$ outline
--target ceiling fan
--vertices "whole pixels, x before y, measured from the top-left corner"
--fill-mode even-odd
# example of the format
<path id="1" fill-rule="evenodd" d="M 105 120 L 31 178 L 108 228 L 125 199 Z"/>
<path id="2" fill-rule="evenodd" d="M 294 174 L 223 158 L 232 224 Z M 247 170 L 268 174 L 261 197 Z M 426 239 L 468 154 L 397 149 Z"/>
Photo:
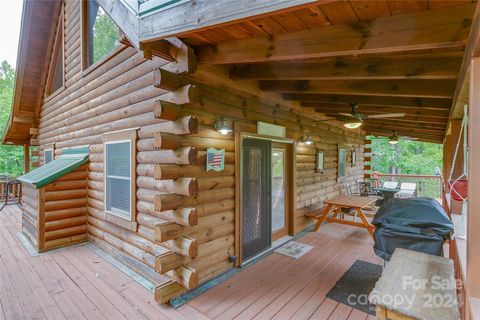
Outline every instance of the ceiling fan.
<path id="1" fill-rule="evenodd" d="M 344 126 L 350 129 L 354 129 L 360 127 L 364 120 L 386 118 L 403 117 L 407 114 L 403 113 L 391 113 L 368 115 L 364 115 L 358 111 L 359 104 L 355 102 L 350 102 L 349 105 L 351 108 L 351 113 L 337 113 L 333 119 L 329 119 L 321 120 L 319 121 L 325 121 L 338 120 L 343 122 Z"/>
<path id="2" fill-rule="evenodd" d="M 418 140 L 418 138 L 406 136 L 399 136 L 395 133 L 397 133 L 397 131 L 392 130 L 392 135 L 388 137 L 381 137 L 373 136 L 377 139 L 388 139 L 388 142 L 393 145 L 397 144 L 398 143 L 400 139 L 409 140 Z"/>

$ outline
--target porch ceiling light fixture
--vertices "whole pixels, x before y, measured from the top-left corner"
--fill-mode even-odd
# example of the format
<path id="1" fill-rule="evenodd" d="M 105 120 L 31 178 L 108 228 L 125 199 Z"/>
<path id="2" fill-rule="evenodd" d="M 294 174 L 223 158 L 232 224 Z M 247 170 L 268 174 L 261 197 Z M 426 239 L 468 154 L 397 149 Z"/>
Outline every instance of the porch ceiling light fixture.
<path id="1" fill-rule="evenodd" d="M 226 135 L 232 132 L 233 130 L 231 125 L 224 117 L 221 118 L 215 122 L 214 127 L 216 131 L 223 135 Z"/>
<path id="2" fill-rule="evenodd" d="M 355 129 L 361 126 L 362 124 L 362 123 L 361 119 L 351 119 L 353 120 L 348 120 L 343 123 L 344 126 L 349 129 Z"/>
<path id="3" fill-rule="evenodd" d="M 313 143 L 313 141 L 310 136 L 306 136 L 308 137 L 303 137 L 302 140 L 302 142 L 306 144 L 307 145 L 312 145 Z"/>
<path id="4" fill-rule="evenodd" d="M 398 143 L 399 142 L 399 138 L 400 137 L 396 136 L 395 131 L 391 137 L 390 135 L 388 142 L 390 143 L 388 144 L 394 145 Z"/>

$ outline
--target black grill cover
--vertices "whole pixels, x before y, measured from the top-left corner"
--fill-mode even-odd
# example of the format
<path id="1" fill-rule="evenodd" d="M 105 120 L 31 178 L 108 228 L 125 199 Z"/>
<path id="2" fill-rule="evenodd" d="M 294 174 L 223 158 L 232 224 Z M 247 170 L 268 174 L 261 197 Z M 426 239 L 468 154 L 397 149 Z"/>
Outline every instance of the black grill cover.
<path id="1" fill-rule="evenodd" d="M 443 245 L 445 240 L 449 239 L 453 233 L 453 224 L 444 210 L 437 200 L 429 198 L 414 198 L 402 199 L 394 198 L 380 208 L 371 223 L 376 226 L 374 237 L 375 243 L 374 248 L 376 255 L 386 260 L 389 260 L 395 249 L 399 247 L 435 255 L 443 256 Z"/>

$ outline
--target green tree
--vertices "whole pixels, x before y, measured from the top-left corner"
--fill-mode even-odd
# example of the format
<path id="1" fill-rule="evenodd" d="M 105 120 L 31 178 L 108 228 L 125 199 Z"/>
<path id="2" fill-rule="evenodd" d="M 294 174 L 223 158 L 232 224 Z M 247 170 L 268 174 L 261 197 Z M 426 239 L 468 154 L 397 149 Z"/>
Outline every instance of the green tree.
<path id="1" fill-rule="evenodd" d="M 13 93 L 15 74 L 13 67 L 6 61 L 0 62 L 0 137 L 3 137 L 4 132 L 11 110 Z M 0 145 L 0 174 L 7 174 L 11 176 L 17 176 L 23 174 L 23 148 L 18 146 Z"/>
<path id="2" fill-rule="evenodd" d="M 119 29 L 101 7 L 99 7 L 93 28 L 93 61 L 95 62 L 99 60 L 111 51 L 118 45 L 119 35 Z"/>
<path id="3" fill-rule="evenodd" d="M 401 140 L 397 145 L 390 145 L 387 139 L 380 139 L 372 138 L 372 170 L 382 173 L 396 173 L 422 175 L 435 175 L 435 167 L 442 168 L 443 164 L 443 146 L 439 144 L 406 140 Z"/>

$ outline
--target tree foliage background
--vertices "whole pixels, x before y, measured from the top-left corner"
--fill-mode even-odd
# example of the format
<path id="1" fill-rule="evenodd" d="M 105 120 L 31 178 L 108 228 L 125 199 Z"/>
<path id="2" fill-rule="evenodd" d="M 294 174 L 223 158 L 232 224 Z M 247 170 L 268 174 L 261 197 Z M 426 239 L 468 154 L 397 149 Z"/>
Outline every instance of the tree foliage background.
<path id="1" fill-rule="evenodd" d="M 371 137 L 372 141 L 372 170 L 382 173 L 413 174 L 418 175 L 435 175 L 435 168 L 437 167 L 441 169 L 443 165 L 443 146 L 439 144 L 406 140 L 401 140 L 397 145 L 390 145 L 387 139 L 378 139 Z"/>
<path id="2" fill-rule="evenodd" d="M 15 72 L 13 68 L 7 61 L 0 62 L 0 137 L 3 137 L 4 130 L 10 114 L 12 102 L 13 90 L 14 86 Z M 23 147 L 4 145 L 0 145 L 0 175 L 7 174 L 11 176 L 17 176 L 23 174 Z"/>
<path id="3" fill-rule="evenodd" d="M 118 45 L 119 37 L 119 29 L 101 7 L 98 7 L 98 11 L 93 28 L 93 62 L 99 61 L 103 57 L 111 51 Z"/>

